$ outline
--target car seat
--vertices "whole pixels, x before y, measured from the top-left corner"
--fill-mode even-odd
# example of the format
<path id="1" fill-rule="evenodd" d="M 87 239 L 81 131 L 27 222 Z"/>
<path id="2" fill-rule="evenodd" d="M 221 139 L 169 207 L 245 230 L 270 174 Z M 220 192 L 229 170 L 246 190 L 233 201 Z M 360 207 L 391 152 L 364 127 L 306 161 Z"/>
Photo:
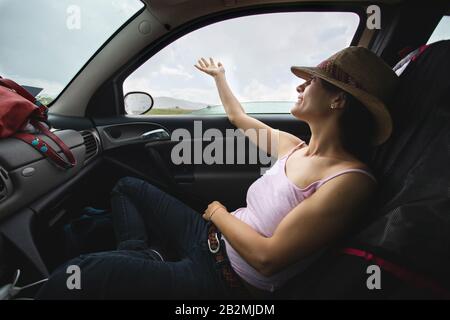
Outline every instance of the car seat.
<path id="1" fill-rule="evenodd" d="M 420 48 L 395 68 L 401 73 L 399 86 L 390 104 L 394 130 L 389 140 L 373 151 L 371 166 L 379 182 L 379 188 L 374 206 L 366 212 L 367 221 L 356 233 L 331 249 L 313 264 L 277 292 L 276 298 L 291 299 L 361 299 L 450 298 L 450 103 L 450 40 L 445 40 Z M 371 264 L 380 268 L 380 288 L 369 289 L 367 282 L 371 274 L 367 269 Z"/>

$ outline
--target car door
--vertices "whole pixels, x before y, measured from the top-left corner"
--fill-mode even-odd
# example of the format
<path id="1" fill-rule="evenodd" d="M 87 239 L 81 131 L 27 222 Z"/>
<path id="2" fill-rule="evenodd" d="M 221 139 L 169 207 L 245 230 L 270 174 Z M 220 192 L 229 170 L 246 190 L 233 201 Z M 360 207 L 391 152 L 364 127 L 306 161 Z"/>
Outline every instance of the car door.
<path id="1" fill-rule="evenodd" d="M 309 129 L 306 123 L 294 117 L 290 112 L 297 99 L 296 87 L 303 81 L 290 73 L 290 65 L 304 63 L 308 60 L 315 59 L 315 63 L 352 42 L 359 22 L 358 16 L 353 13 L 290 12 L 248 16 L 227 20 L 197 29 L 174 41 L 152 56 L 143 55 L 133 60 L 115 80 L 117 91 L 123 96 L 142 94 L 134 102 L 150 94 L 148 106 L 153 105 L 151 111 L 140 109 L 140 114 L 127 113 L 127 104 L 122 99 L 118 105 L 119 114 L 107 117 L 92 112 L 93 121 L 101 137 L 106 164 L 103 179 L 112 183 L 121 175 L 137 175 L 175 195 L 197 210 L 202 211 L 212 200 L 218 200 L 232 210 L 245 205 L 246 192 L 249 186 L 277 160 L 261 152 L 231 124 L 222 106 L 212 78 L 196 69 L 194 65 L 203 53 L 213 55 L 225 65 L 227 77 L 245 111 L 273 128 L 289 132 L 304 140 L 309 141 Z M 303 55 L 297 52 L 296 37 L 291 35 L 292 44 L 288 42 L 289 34 L 284 38 L 279 36 L 286 28 L 301 29 L 302 23 L 315 25 L 304 39 L 310 39 L 339 29 L 343 21 L 348 24 L 345 35 L 325 50 L 313 48 Z M 189 146 L 190 162 L 185 155 L 181 162 L 174 159 L 181 148 L 180 143 Z M 265 33 L 260 32 L 270 21 L 272 28 Z M 214 151 L 220 155 L 211 154 L 212 143 L 221 147 Z M 215 40 L 218 35 L 230 43 Z M 236 45 L 242 48 L 237 54 L 234 49 Z M 105 104 L 100 98 L 96 103 Z M 329 19 L 330 14 L 336 15 L 333 19 Z M 209 155 L 215 159 L 205 159 Z M 284 46 L 286 51 L 278 50 Z M 254 44 L 248 45 L 254 39 Z"/>
<path id="2" fill-rule="evenodd" d="M 190 116 L 176 117 L 141 118 L 127 117 L 111 119 L 94 119 L 95 123 L 102 139 L 104 148 L 103 156 L 108 168 L 105 176 L 114 177 L 112 181 L 119 176 L 127 174 L 141 177 L 171 193 L 176 195 L 196 209 L 204 210 L 210 201 L 217 200 L 226 205 L 228 209 L 234 209 L 245 205 L 246 192 L 249 186 L 276 160 L 267 155 L 257 157 L 251 156 L 258 153 L 257 147 L 235 129 L 226 116 L 219 116 L 209 117 L 205 120 L 200 117 Z M 307 140 L 308 128 L 289 115 L 269 115 L 257 117 L 274 128 L 281 128 Z M 217 130 L 219 138 L 214 142 L 224 146 L 219 163 L 211 163 L 206 159 L 194 159 L 193 153 L 200 149 L 200 157 L 205 156 L 205 151 L 213 142 L 204 133 L 211 129 Z M 191 149 L 192 161 L 178 164 L 175 160 L 174 148 L 180 148 L 180 142 Z M 146 134 L 163 129 L 169 137 L 174 135 L 181 127 L 185 133 L 183 140 L 178 141 L 157 137 L 142 138 Z"/>

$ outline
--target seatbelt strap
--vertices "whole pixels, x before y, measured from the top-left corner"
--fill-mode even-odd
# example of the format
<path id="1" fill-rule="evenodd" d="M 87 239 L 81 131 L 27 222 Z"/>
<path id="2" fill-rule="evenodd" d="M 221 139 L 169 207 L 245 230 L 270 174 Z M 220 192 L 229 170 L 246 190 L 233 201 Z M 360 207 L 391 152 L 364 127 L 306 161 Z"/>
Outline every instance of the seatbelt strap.
<path id="1" fill-rule="evenodd" d="M 358 257 L 362 258 L 367 261 L 373 263 L 377 265 L 382 269 L 403 281 L 414 286 L 414 287 L 424 289 L 430 290 L 436 295 L 444 297 L 449 300 L 450 296 L 450 292 L 446 289 L 441 286 L 436 282 L 410 270 L 379 257 L 370 252 L 364 250 L 353 248 L 343 248 L 338 251 L 344 254 Z"/>

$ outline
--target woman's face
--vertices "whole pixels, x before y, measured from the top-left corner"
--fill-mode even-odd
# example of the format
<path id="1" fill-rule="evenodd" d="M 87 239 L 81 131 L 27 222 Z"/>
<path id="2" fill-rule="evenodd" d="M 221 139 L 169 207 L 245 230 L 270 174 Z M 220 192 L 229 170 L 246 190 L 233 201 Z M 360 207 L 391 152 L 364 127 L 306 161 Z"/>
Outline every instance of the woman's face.
<path id="1" fill-rule="evenodd" d="M 291 112 L 294 116 L 301 120 L 305 120 L 315 118 L 322 117 L 329 114 L 330 110 L 330 106 L 333 96 L 321 85 L 321 79 L 313 76 L 311 79 L 298 86 L 296 89 L 299 94 L 298 99 L 294 106 L 292 107 Z"/>

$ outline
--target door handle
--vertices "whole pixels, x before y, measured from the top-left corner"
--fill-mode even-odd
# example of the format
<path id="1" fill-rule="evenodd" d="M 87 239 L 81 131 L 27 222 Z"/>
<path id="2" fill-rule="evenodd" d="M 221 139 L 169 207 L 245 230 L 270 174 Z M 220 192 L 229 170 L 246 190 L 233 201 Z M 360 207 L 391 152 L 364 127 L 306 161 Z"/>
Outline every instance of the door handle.
<path id="1" fill-rule="evenodd" d="M 166 130 L 162 129 L 157 129 L 155 130 L 149 131 L 141 135 L 141 139 L 145 141 L 155 141 L 168 140 L 170 139 L 170 135 Z"/>

